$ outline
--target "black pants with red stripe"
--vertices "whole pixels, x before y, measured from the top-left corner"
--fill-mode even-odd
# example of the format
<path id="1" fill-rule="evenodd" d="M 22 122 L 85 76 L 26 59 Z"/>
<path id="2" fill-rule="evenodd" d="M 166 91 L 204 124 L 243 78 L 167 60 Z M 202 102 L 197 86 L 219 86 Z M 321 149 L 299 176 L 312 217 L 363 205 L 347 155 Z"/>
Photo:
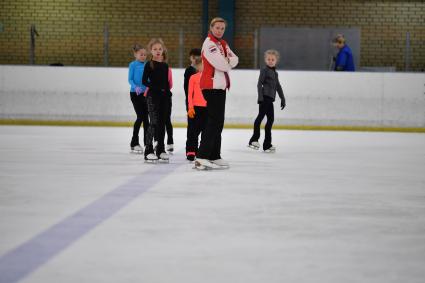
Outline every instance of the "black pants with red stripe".
<path id="1" fill-rule="evenodd" d="M 205 129 L 201 137 L 201 141 L 199 149 L 197 154 L 197 158 L 212 160 L 221 159 L 221 142 L 222 138 L 221 136 L 224 124 L 225 117 L 225 113 L 226 91 L 218 89 L 210 89 L 208 90 L 202 90 L 203 95 L 207 103 L 207 121 Z"/>
<path id="2" fill-rule="evenodd" d="M 187 134 L 186 150 L 186 154 L 190 153 L 194 153 L 195 154 L 195 156 L 198 151 L 198 140 L 199 134 L 203 133 L 204 130 L 206 125 L 207 119 L 207 111 L 206 107 L 202 107 L 196 106 L 194 108 L 195 112 L 195 116 L 192 120 L 192 118 L 187 119 L 191 121 L 188 125 Z"/>

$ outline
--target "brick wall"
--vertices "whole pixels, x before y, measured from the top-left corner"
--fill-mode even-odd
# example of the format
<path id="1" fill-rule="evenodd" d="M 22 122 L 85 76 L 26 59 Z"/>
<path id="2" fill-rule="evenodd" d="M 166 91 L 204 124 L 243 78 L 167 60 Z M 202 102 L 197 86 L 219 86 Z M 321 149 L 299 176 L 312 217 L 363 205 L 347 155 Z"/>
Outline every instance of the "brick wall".
<path id="1" fill-rule="evenodd" d="M 189 49 L 202 45 L 202 0 L 161 0 L 155 1 L 115 0 L 2 0 L 0 4 L 0 22 L 4 28 L 0 35 L 0 64 L 29 64 L 30 39 L 29 30 L 31 24 L 35 24 L 40 35 L 36 40 L 36 64 L 47 64 L 61 61 L 64 65 L 103 66 L 103 31 L 105 22 L 109 27 L 109 66 L 125 66 L 133 59 L 131 47 L 135 42 L 146 44 L 151 37 L 162 36 L 170 52 L 170 64 L 177 67 L 179 59 L 179 31 L 184 30 L 184 65 Z M 406 32 L 410 32 L 411 42 L 411 70 L 425 69 L 425 1 L 394 1 L 390 0 L 372 1 L 359 0 L 355 1 L 293 0 L 235 0 L 235 46 L 231 47 L 240 55 L 240 68 L 252 68 L 254 59 L 253 40 L 254 31 L 262 26 L 311 27 L 359 27 L 361 31 L 361 66 L 396 66 L 398 70 L 404 70 L 404 60 Z M 218 9 L 217 0 L 209 0 L 209 19 L 217 14 Z"/>
<path id="2" fill-rule="evenodd" d="M 190 48 L 201 46 L 202 40 L 202 28 L 201 24 L 202 6 L 202 1 L 180 0 L 138 1 L 132 0 L 119 1 L 109 0 L 104 1 L 86 0 L 2 0 L 0 4 L 0 21 L 3 25 L 4 31 L 0 33 L 0 64 L 29 64 L 30 36 L 30 25 L 34 23 L 40 36 L 36 38 L 36 64 L 48 64 L 56 62 L 61 62 L 66 65 L 102 66 L 104 61 L 103 52 L 104 37 L 103 36 L 104 24 L 108 22 L 109 32 L 109 66 L 126 66 L 133 58 L 131 46 L 136 42 L 146 45 L 150 38 L 161 36 L 170 52 L 170 63 L 175 66 L 178 62 L 180 29 L 184 34 L 184 53 L 187 57 Z"/>

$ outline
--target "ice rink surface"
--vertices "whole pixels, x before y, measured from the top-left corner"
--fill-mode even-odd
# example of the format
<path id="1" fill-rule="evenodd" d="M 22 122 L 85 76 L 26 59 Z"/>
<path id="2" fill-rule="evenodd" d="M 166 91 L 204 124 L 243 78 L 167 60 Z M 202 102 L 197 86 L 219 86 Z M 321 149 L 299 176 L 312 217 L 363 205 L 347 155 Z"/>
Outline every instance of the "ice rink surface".
<path id="1" fill-rule="evenodd" d="M 224 130 L 222 156 L 232 164 L 229 170 L 201 172 L 194 170 L 184 158 L 185 129 L 175 129 L 175 152 L 169 164 L 144 164 L 142 156 L 128 153 L 131 128 L 49 127 L 0 126 L 0 282 L 44 283 L 49 282 L 73 283 L 77 282 L 222 283 L 324 282 L 328 283 L 373 282 L 425 282 L 425 134 L 306 131 L 273 131 L 273 144 L 278 147 L 274 155 L 248 149 L 247 142 L 251 134 L 249 130 Z"/>

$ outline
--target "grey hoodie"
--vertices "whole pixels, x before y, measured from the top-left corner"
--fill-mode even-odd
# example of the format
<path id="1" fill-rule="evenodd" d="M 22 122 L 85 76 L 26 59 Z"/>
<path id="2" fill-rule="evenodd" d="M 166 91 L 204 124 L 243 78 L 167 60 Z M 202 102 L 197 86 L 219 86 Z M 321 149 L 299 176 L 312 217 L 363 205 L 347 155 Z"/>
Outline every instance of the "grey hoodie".
<path id="1" fill-rule="evenodd" d="M 276 91 L 283 102 L 285 100 L 284 96 L 283 91 L 278 78 L 278 74 L 275 68 L 271 68 L 267 66 L 261 69 L 259 78 L 257 86 L 258 92 L 258 102 L 262 102 L 264 100 L 264 96 L 270 97 L 274 102 L 276 95 Z"/>

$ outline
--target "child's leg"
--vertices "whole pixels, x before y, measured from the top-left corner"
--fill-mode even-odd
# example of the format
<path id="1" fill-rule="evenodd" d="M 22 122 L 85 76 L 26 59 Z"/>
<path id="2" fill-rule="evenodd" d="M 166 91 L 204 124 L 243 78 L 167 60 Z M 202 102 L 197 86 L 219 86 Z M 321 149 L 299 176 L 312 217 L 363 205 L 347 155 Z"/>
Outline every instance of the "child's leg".
<path id="1" fill-rule="evenodd" d="M 265 150 L 271 147 L 272 143 L 272 137 L 271 132 L 272 126 L 274 122 L 274 106 L 272 102 L 268 105 L 266 114 L 267 118 L 267 121 L 265 127 L 265 139 L 263 145 L 263 149 Z"/>
<path id="2" fill-rule="evenodd" d="M 199 136 L 203 131 L 205 128 L 207 117 L 206 107 L 199 107 L 195 107 L 196 116 L 195 116 L 193 124 L 194 124 L 193 128 L 194 132 L 193 145 L 196 153 L 198 150 L 199 143 L 198 142 Z"/>
<path id="3" fill-rule="evenodd" d="M 168 104 L 167 114 L 165 123 L 167 135 L 167 144 L 174 144 L 173 139 L 173 128 L 171 120 L 172 106 L 172 98 L 170 95 L 169 99 Z"/>
<path id="4" fill-rule="evenodd" d="M 147 136 L 149 128 L 149 119 L 148 108 L 146 98 L 142 95 L 141 94 L 142 100 L 142 107 L 141 105 L 142 112 L 141 110 L 143 124 L 144 132 L 144 144 L 146 147 L 147 141 Z"/>
<path id="5" fill-rule="evenodd" d="M 258 141 L 260 137 L 260 128 L 262 121 L 264 118 L 266 114 L 267 110 L 267 103 L 265 99 L 260 105 L 259 103 L 259 111 L 257 116 L 254 122 L 253 133 L 253 134 L 250 140 L 249 141 L 249 145 L 251 142 Z"/>
<path id="6" fill-rule="evenodd" d="M 142 105 L 139 98 L 135 92 L 131 92 L 130 95 L 131 100 L 133 105 L 133 107 L 137 116 L 133 126 L 133 133 L 131 142 L 130 146 L 133 147 L 137 145 L 139 145 L 139 135 L 140 127 L 142 123 L 143 119 L 142 118 Z"/>
<path id="7" fill-rule="evenodd" d="M 165 152 L 164 140 L 165 136 L 165 123 L 167 116 L 169 100 L 168 99 L 163 93 L 159 93 L 158 114 L 158 118 L 157 133 L 156 138 L 157 136 L 157 156 L 161 153 Z"/>
<path id="8" fill-rule="evenodd" d="M 154 152 L 153 147 L 153 140 L 155 135 L 158 130 L 158 103 L 157 98 L 151 94 L 146 97 L 149 116 L 150 121 L 148 130 L 147 135 L 146 145 L 145 156 L 149 154 Z"/>

